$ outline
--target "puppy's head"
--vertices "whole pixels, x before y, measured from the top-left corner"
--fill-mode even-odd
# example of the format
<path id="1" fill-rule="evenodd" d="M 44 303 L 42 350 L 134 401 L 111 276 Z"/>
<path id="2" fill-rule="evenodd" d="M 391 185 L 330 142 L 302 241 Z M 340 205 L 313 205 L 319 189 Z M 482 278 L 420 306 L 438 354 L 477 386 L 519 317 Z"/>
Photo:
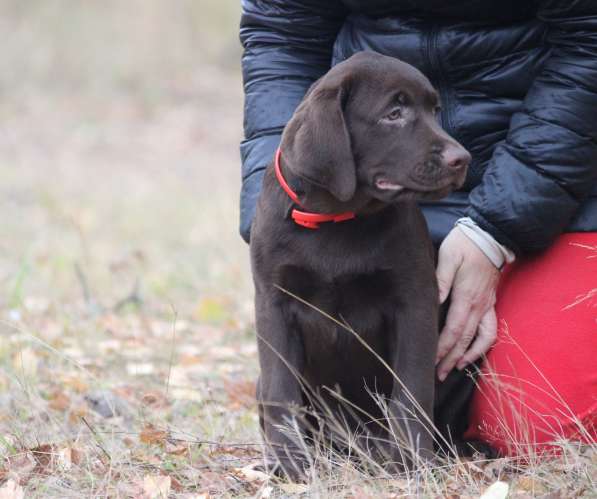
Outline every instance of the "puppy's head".
<path id="1" fill-rule="evenodd" d="M 281 146 L 285 163 L 291 171 L 309 182 L 325 189 L 337 199 L 344 202 L 351 200 L 358 191 L 371 198 L 388 203 L 409 199 L 439 199 L 463 184 L 471 155 L 441 128 L 437 120 L 440 107 L 438 95 L 426 77 L 415 68 L 396 59 L 369 52 L 361 52 L 333 68 L 313 85 L 284 130 Z"/>

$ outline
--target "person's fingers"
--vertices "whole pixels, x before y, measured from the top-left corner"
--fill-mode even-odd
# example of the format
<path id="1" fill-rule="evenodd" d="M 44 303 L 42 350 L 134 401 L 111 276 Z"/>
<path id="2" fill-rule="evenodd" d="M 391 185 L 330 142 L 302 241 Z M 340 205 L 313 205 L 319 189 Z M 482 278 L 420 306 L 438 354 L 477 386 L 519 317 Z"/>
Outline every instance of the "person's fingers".
<path id="1" fill-rule="evenodd" d="M 460 332 L 458 339 L 452 348 L 446 354 L 437 367 L 437 376 L 440 381 L 444 381 L 451 370 L 455 367 L 457 363 L 462 357 L 467 350 L 469 346 L 473 341 L 479 323 L 481 319 L 481 315 L 478 311 L 470 310 L 470 314 L 465 326 Z"/>
<path id="2" fill-rule="evenodd" d="M 438 263 L 436 271 L 436 275 L 439 291 L 439 302 L 442 303 L 447 299 L 453 284 L 455 276 L 462 262 L 462 257 L 459 253 L 457 256 L 452 253 L 445 250 L 443 245 L 440 249 L 438 256 Z"/>
<path id="3" fill-rule="evenodd" d="M 477 336 L 471 346 L 461 358 L 456 365 L 457 369 L 461 370 L 469 364 L 476 361 L 490 349 L 497 339 L 497 320 L 495 308 L 491 307 L 481 319 L 477 332 Z"/>
<path id="4" fill-rule="evenodd" d="M 436 359 L 436 365 L 450 352 L 459 340 L 464 329 L 469 321 L 471 308 L 471 302 L 467 297 L 462 294 L 456 294 L 453 298 L 448 311 L 445 325 L 439 337 Z"/>
<path id="5" fill-rule="evenodd" d="M 478 342 L 474 342 L 474 347 L 470 346 L 481 321 L 494 302 L 497 283 L 499 279 L 499 272 L 481 250 L 460 231 L 454 228 L 440 246 L 436 275 L 438 284 L 440 304 L 444 302 L 450 293 L 452 297 L 445 324 L 439 338 L 436 360 L 438 367 L 438 377 L 443 380 L 452 369 L 463 359 L 467 361 L 475 356 L 482 355 L 492 341 L 493 331 L 489 317 L 485 319 L 481 337 Z"/>

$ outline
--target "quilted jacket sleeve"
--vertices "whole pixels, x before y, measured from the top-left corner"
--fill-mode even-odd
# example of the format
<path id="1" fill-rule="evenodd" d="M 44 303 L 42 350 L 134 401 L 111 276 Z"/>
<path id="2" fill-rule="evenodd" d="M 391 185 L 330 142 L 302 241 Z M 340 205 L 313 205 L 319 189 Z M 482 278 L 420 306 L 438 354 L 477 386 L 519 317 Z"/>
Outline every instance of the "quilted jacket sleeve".
<path id="1" fill-rule="evenodd" d="M 471 206 L 468 215 L 500 242 L 518 253 L 537 251 L 545 248 L 565 227 L 597 182 L 597 0 L 545 0 L 540 2 L 539 19 L 548 26 L 546 42 L 551 51 L 546 63 L 538 74 L 524 101 L 524 108 L 512 118 L 507 139 L 497 147 L 481 184 L 470 193 Z"/>
<path id="2" fill-rule="evenodd" d="M 334 40 L 346 14 L 341 1 L 301 0 L 243 0 L 242 5 L 240 36 L 244 50 L 242 61 L 245 98 L 244 119 L 245 138 L 241 145 L 242 177 L 240 220 L 240 232 L 245 241 L 249 240 L 250 226 L 253 218 L 265 168 L 272 159 L 284 127 L 311 84 L 330 68 Z"/>

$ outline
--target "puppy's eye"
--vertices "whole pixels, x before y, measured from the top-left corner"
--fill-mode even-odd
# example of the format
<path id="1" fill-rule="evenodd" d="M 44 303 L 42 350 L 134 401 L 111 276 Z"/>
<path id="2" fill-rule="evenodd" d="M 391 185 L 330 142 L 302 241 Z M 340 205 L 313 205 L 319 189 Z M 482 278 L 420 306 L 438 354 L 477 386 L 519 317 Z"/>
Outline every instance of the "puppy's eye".
<path id="1" fill-rule="evenodd" d="M 398 107 L 392 110 L 386 117 L 386 119 L 393 121 L 402 118 L 402 108 Z"/>
<path id="2" fill-rule="evenodd" d="M 441 112 L 441 106 L 436 106 L 433 111 L 436 116 Z"/>

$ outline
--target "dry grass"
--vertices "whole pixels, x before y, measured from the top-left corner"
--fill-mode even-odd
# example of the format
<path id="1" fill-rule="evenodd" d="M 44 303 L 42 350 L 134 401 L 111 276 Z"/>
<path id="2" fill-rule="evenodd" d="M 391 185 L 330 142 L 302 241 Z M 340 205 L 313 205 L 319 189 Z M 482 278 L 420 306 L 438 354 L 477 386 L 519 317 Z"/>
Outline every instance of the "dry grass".
<path id="1" fill-rule="evenodd" d="M 512 489 L 528 496 L 560 491 L 562 495 L 590 495 L 597 466 L 595 454 L 564 441 L 562 458 L 522 466 L 510 461 L 455 463 L 422 474 L 394 477 L 367 475 L 341 458 L 323 453 L 308 488 L 264 481 L 264 477 L 249 470 L 262 451 L 252 393 L 257 370 L 247 249 L 237 234 L 239 172 L 237 144 L 241 137 L 242 103 L 237 40 L 238 4 L 232 0 L 127 1 L 5 0 L 0 3 L 0 28 L 4 36 L 0 54 L 0 207 L 0 383 L 0 497 L 8 497 L 11 484 L 24 488 L 27 497 L 158 497 L 166 490 L 172 497 L 289 496 L 332 497 L 475 496 L 498 478 L 511 483 Z"/>

